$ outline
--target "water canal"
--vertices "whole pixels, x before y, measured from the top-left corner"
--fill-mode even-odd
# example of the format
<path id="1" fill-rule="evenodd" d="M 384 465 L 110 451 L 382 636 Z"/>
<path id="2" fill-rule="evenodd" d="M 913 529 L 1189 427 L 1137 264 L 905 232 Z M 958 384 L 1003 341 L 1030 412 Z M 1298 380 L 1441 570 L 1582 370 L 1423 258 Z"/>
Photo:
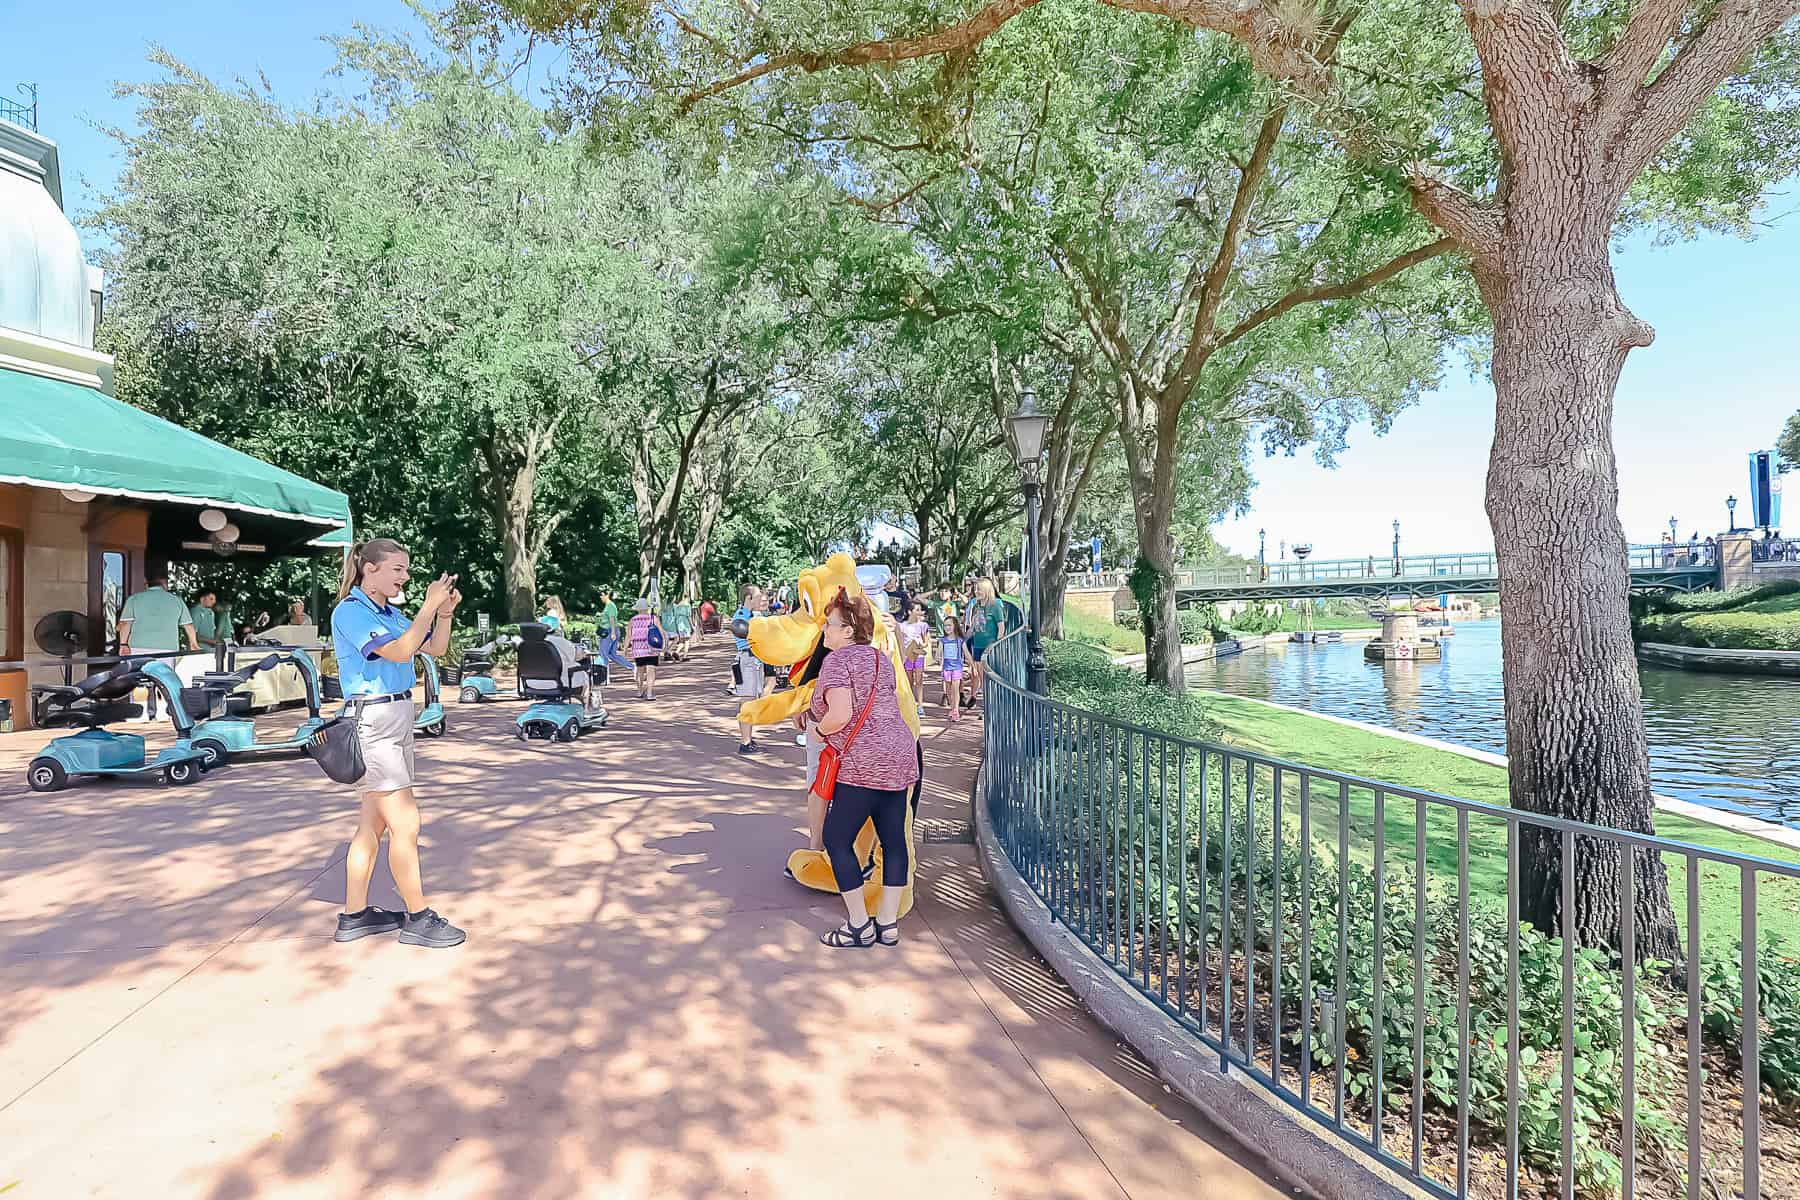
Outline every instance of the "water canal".
<path id="1" fill-rule="evenodd" d="M 1359 641 L 1322 645 L 1277 644 L 1227 659 L 1189 664 L 1187 671 L 1191 685 L 1302 707 L 1496 753 L 1505 753 L 1499 620 L 1459 623 L 1439 662 L 1377 665 L 1365 662 Z M 1639 664 L 1653 779 L 1657 792 L 1717 808 L 1733 810 L 1800 827 L 1800 683 L 1768 677 L 1699 673 Z"/>

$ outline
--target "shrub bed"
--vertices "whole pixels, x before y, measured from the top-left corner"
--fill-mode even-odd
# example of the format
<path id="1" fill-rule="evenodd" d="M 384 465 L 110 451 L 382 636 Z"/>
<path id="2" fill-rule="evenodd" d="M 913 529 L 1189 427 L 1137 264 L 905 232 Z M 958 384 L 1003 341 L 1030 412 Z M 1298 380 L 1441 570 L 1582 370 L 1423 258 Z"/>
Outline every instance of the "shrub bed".
<path id="1" fill-rule="evenodd" d="M 1638 640 L 1704 648 L 1800 651 L 1800 581 L 1788 580 L 1728 593 L 1708 592 L 1645 599 L 1634 606 L 1634 634 Z"/>
<path id="2" fill-rule="evenodd" d="M 1237 1041 L 1243 1046 L 1245 972 L 1254 973 L 1263 1054 L 1274 1028 L 1283 1032 L 1261 1068 L 1300 1087 L 1303 994 L 1336 993 L 1343 1031 L 1346 1098 L 1367 1132 L 1374 1111 L 1375 1045 L 1388 1047 L 1382 1076 L 1383 1140 L 1393 1151 L 1410 1137 L 1412 1043 L 1423 1039 L 1424 1161 L 1453 1164 L 1461 1056 L 1466 1050 L 1469 1114 L 1481 1158 L 1505 1145 L 1509 1059 L 1506 998 L 1508 925 L 1502 893 L 1474 871 L 1468 908 L 1470 1015 L 1465 1043 L 1456 1010 L 1460 904 L 1454 872 L 1433 871 L 1425 888 L 1425 924 L 1416 928 L 1412 824 L 1395 828 L 1393 803 L 1381 893 L 1383 936 L 1375 938 L 1376 891 L 1367 815 L 1351 808 L 1352 853 L 1338 857 L 1335 795 L 1320 809 L 1315 792 L 1310 845 L 1299 841 L 1299 789 L 1291 777 L 1279 788 L 1263 773 L 1251 854 L 1244 854 L 1245 809 L 1233 803 L 1233 853 L 1226 857 L 1218 762 L 1212 759 L 1205 781 L 1189 755 L 1185 790 L 1127 744 L 1084 748 L 1060 769 L 1092 772 L 1098 751 L 1104 779 L 1148 770 L 1150 783 L 1108 813 L 1095 803 L 1060 807 L 1080 828 L 1064 830 L 1057 844 L 1126 847 L 1106 866 L 1096 943 L 1136 948 L 1144 980 L 1174 990 L 1187 983 L 1186 1005 L 1220 1028 L 1219 974 L 1225 969 L 1221 893 L 1229 898 Z M 1578 949 L 1573 979 L 1576 1183 L 1583 1195 L 1619 1192 L 1623 1030 L 1621 965 L 1610 951 Z M 1645 963 L 1637 971 L 1635 1027 L 1639 1184 L 1645 1194 L 1681 1180 L 1687 1088 L 1685 985 L 1664 964 Z M 1562 943 L 1528 926 L 1519 926 L 1519 1146 L 1528 1173 L 1551 1195 L 1561 1170 Z M 1700 954 L 1707 1169 L 1729 1182 L 1738 1168 L 1729 1145 L 1740 1116 L 1733 1106 L 1741 1025 L 1740 945 L 1709 931 Z M 1772 928 L 1757 957 L 1761 996 L 1765 1180 L 1771 1178 L 1768 1157 L 1800 1150 L 1800 968 Z M 1204 696 L 1170 696 L 1090 654 L 1062 647 L 1052 660 L 1056 696 L 1065 703 L 1164 733 L 1220 740 Z M 1332 1087 L 1338 1038 L 1315 1007 L 1309 1047 L 1318 1087 Z M 1164 858 L 1151 836 L 1134 852 L 1141 830 L 1187 830 L 1188 842 Z M 1346 974 L 1340 984 L 1330 947 L 1342 898 L 1347 939 Z M 1469 857 L 1493 853 L 1491 824 L 1470 828 Z M 1308 917 L 1317 938 L 1312 963 L 1302 964 L 1298 930 Z M 1118 896 L 1141 917 L 1115 929 L 1107 914 Z M 1415 1029 L 1415 967 L 1423 951 L 1423 1024 Z M 1280 944 L 1281 1012 L 1268 1003 Z M 1376 1014 L 1373 982 L 1375 962 L 1382 963 L 1384 1003 Z M 1279 856 L 1272 796 L 1283 796 Z M 1208 970 L 1214 983 L 1210 997 L 1191 989 Z M 1257 932 L 1248 956 L 1242 943 L 1246 928 Z M 1302 888 L 1310 873 L 1310 908 Z"/>

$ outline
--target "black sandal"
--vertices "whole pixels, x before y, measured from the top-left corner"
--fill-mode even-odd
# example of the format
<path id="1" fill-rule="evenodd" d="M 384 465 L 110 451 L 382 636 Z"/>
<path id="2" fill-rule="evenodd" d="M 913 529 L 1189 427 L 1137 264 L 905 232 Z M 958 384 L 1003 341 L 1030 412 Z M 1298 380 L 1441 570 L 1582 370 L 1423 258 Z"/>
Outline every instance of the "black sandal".
<path id="1" fill-rule="evenodd" d="M 875 944 L 884 947 L 894 947 L 899 944 L 898 927 L 898 920 L 892 923 L 884 924 L 876 920 L 872 919 L 875 926 Z"/>
<path id="2" fill-rule="evenodd" d="M 854 927 L 847 923 L 820 936 L 820 943 L 833 948 L 865 948 L 875 945 L 877 940 L 876 923 L 872 918 Z"/>

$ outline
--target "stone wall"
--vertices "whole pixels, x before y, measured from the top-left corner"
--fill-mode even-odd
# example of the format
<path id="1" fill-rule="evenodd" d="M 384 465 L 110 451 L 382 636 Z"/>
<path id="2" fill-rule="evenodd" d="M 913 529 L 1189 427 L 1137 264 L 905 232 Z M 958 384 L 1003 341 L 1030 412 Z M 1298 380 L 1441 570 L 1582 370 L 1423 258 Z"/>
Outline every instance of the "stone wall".
<path id="1" fill-rule="evenodd" d="M 1064 595 L 1065 608 L 1072 608 L 1085 614 L 1108 621 L 1114 620 L 1118 612 L 1135 610 L 1137 603 L 1128 588 L 1122 586 L 1112 589 L 1068 589 Z"/>
<path id="2" fill-rule="evenodd" d="M 147 536 L 147 516 L 142 508 L 100 500 L 85 504 L 72 503 L 56 489 L 0 485 L 0 527 L 18 533 L 23 541 L 20 615 L 23 658 L 35 663 L 44 657 L 31 636 L 37 620 L 52 611 L 69 610 L 89 614 L 88 568 L 91 544 L 120 547 L 133 555 L 133 577 L 126 582 L 129 589 L 141 585 L 142 551 Z M 12 700 L 15 729 L 28 725 L 28 684 L 61 682 L 62 670 L 56 665 L 35 665 L 27 672 L 0 672 L 0 697 Z M 10 586 L 0 577 L 0 587 Z"/>

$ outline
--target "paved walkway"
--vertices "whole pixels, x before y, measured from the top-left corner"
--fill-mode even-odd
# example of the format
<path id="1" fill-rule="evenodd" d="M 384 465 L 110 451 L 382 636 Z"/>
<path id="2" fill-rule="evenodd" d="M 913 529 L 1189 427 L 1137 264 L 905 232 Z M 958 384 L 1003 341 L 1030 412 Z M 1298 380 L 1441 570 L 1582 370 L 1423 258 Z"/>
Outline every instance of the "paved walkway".
<path id="1" fill-rule="evenodd" d="M 779 869 L 797 837 L 801 751 L 789 744 L 753 761 L 733 756 L 725 658 L 714 649 L 667 674 L 655 707 L 614 688 L 612 726 L 571 746 L 513 740 L 514 703 L 451 708 L 451 737 L 419 745 L 426 808 L 425 867 L 431 902 L 471 934 L 463 948 L 429 952 L 377 937 L 341 946 L 331 942 L 353 809 L 305 760 L 236 764 L 184 789 L 102 781 L 44 797 L 26 790 L 22 768 L 44 734 L 0 736 L 0 1193 L 8 1200 L 79 1197 L 289 1197 L 924 1198 L 1249 1197 L 1293 1193 L 1235 1163 L 1225 1142 L 1086 1015 L 995 912 L 965 839 L 979 724 L 930 722 L 920 902 L 897 953 L 825 951 L 813 938 L 834 919 L 835 900 L 786 882 Z M 372 899 L 399 906 L 382 866 Z"/>

